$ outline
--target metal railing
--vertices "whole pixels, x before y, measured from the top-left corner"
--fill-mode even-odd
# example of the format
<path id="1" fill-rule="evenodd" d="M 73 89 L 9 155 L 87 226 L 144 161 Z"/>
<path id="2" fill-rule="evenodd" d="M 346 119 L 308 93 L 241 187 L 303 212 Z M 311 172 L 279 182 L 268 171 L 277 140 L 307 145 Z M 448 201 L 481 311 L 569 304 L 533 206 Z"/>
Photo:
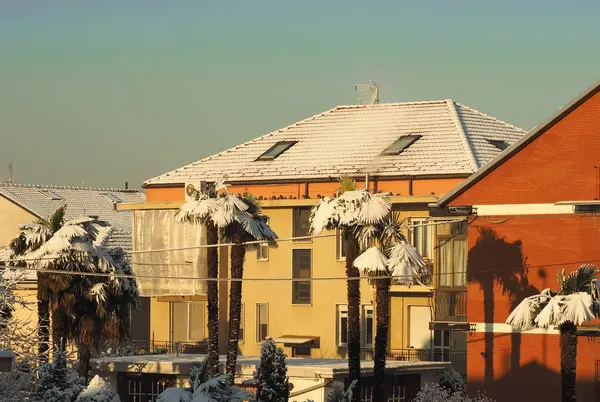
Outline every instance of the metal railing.
<path id="1" fill-rule="evenodd" d="M 417 349 L 410 348 L 408 349 L 392 349 L 388 355 L 388 360 L 405 361 L 426 361 L 449 362 L 451 363 L 453 369 L 464 376 L 466 376 L 467 360 L 467 352 L 463 350 L 456 351 L 447 349 L 445 350 Z"/>
<path id="2" fill-rule="evenodd" d="M 132 356 L 150 355 L 171 354 L 207 354 L 207 341 L 200 341 L 195 343 L 183 342 L 163 341 L 147 340 L 149 341 L 131 340 L 123 343 L 106 345 L 103 350 L 97 357 L 109 357 Z"/>
<path id="3" fill-rule="evenodd" d="M 467 322 L 467 292 L 463 289 L 439 289 L 439 288 L 434 291 L 434 321 L 465 322 Z"/>

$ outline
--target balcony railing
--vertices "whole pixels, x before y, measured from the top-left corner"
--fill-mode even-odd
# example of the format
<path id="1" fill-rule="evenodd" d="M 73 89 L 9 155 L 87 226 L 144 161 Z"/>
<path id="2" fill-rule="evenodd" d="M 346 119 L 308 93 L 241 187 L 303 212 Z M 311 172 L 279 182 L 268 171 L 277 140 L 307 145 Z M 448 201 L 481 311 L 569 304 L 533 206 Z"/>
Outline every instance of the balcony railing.
<path id="1" fill-rule="evenodd" d="M 411 349 L 392 349 L 388 355 L 388 360 L 405 361 L 427 361 L 450 362 L 452 366 L 452 368 L 462 375 L 466 377 L 467 357 L 466 351 L 442 350 L 418 349 L 409 348 Z"/>
<path id="2" fill-rule="evenodd" d="M 467 292 L 463 289 L 456 290 L 452 289 L 438 289 L 435 290 L 434 297 L 434 321 L 449 322 L 467 322 Z"/>
<path id="3" fill-rule="evenodd" d="M 148 341 L 131 340 L 123 343 L 111 345 L 106 345 L 101 352 L 95 357 L 108 357 L 131 356 L 170 354 L 207 354 L 207 344 L 204 340 L 195 343 L 183 342 L 161 341 L 156 341 L 152 340 Z"/>

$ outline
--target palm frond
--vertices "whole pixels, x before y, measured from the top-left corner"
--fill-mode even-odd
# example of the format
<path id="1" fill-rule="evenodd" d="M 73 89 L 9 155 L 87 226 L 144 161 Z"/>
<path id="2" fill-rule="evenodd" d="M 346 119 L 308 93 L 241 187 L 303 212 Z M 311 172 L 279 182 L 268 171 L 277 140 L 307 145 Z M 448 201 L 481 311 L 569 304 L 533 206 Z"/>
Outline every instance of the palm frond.
<path id="1" fill-rule="evenodd" d="M 339 219 L 339 214 L 337 208 L 337 200 L 326 197 L 320 200 L 318 204 L 311 209 L 310 224 L 312 234 L 316 236 L 326 229 L 332 229 L 336 226 Z"/>
<path id="2" fill-rule="evenodd" d="M 562 277 L 559 281 L 561 293 L 566 295 L 578 292 L 590 292 L 595 286 L 595 281 L 598 271 L 596 266 L 591 264 L 584 264 L 575 271 L 571 272 L 565 276 L 564 274 L 564 270 L 559 274 L 559 278 Z"/>
<path id="3" fill-rule="evenodd" d="M 395 278 L 397 284 L 412 285 L 419 282 L 420 273 L 427 268 L 427 265 L 416 249 L 407 242 L 403 241 L 397 243 L 390 249 L 389 268 Z"/>
<path id="4" fill-rule="evenodd" d="M 375 247 L 371 247 L 364 252 L 355 259 L 353 265 L 363 274 L 388 275 L 388 261 L 387 257 L 383 254 L 379 248 Z"/>
<path id="5" fill-rule="evenodd" d="M 506 320 L 506 324 L 510 325 L 515 328 L 518 328 L 523 330 L 527 330 L 535 327 L 535 318 L 541 307 L 540 295 L 535 295 L 526 298 L 514 309 Z"/>
<path id="6" fill-rule="evenodd" d="M 347 176 L 343 176 L 339 178 L 339 182 L 341 187 L 342 192 L 353 191 L 357 190 L 357 185 L 354 179 L 351 178 Z"/>
<path id="7" fill-rule="evenodd" d="M 64 222 L 66 211 L 67 206 L 65 205 L 63 206 L 58 208 L 52 215 L 49 220 L 49 229 L 50 229 L 52 233 L 56 233 L 62 226 Z"/>
<path id="8" fill-rule="evenodd" d="M 577 292 L 564 297 L 564 305 L 562 315 L 564 320 L 572 322 L 577 326 L 594 319 L 594 315 L 592 311 L 593 305 L 593 301 L 591 295 L 585 292 Z"/>

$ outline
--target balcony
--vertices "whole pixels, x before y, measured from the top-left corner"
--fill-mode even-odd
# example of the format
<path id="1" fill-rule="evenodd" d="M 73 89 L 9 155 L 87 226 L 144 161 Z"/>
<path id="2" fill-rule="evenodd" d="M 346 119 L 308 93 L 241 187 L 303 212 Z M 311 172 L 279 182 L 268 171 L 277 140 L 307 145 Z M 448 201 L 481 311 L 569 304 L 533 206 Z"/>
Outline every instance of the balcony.
<path id="1" fill-rule="evenodd" d="M 462 327 L 468 331 L 467 308 L 467 291 L 461 287 L 457 289 L 453 288 L 443 289 L 445 288 L 439 288 L 434 291 L 434 299 L 433 303 L 434 307 L 433 316 L 432 329 L 454 329 L 458 328 L 457 324 L 464 324 L 459 326 Z M 437 323 L 449 323 L 448 328 L 438 328 Z"/>
<path id="2" fill-rule="evenodd" d="M 467 354 L 466 350 L 460 350 L 438 349 L 434 350 L 428 349 L 392 349 L 388 355 L 388 360 L 413 361 L 437 361 L 450 362 L 453 369 L 465 377 L 466 377 L 467 359 Z"/>

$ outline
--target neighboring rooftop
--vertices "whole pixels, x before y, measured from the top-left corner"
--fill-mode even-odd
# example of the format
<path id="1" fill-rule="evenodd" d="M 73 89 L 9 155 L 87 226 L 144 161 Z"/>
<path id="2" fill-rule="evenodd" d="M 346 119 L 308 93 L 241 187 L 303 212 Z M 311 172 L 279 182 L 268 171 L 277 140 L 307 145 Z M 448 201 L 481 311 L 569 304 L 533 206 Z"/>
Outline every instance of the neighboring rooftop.
<path id="1" fill-rule="evenodd" d="M 53 186 L 17 184 L 13 183 L 0 183 L 0 196 L 23 208 L 39 218 L 48 219 L 60 206 L 67 205 L 65 219 L 71 219 L 83 216 L 97 216 L 99 220 L 106 222 L 114 229 L 107 242 L 108 247 L 122 247 L 126 252 L 132 249 L 131 223 L 132 212 L 117 210 L 114 203 L 137 203 L 146 201 L 144 193 L 136 190 Z"/>
<path id="2" fill-rule="evenodd" d="M 335 178 L 345 175 L 361 176 L 367 173 L 383 177 L 448 176 L 465 177 L 473 173 L 501 152 L 501 148 L 514 143 L 525 134 L 524 130 L 451 100 L 350 106 L 340 106 L 183 167 L 147 180 L 143 185 L 183 185 L 186 181 L 202 180 L 213 181 L 226 176 L 229 182 L 262 182 L 276 180 L 296 181 Z"/>

